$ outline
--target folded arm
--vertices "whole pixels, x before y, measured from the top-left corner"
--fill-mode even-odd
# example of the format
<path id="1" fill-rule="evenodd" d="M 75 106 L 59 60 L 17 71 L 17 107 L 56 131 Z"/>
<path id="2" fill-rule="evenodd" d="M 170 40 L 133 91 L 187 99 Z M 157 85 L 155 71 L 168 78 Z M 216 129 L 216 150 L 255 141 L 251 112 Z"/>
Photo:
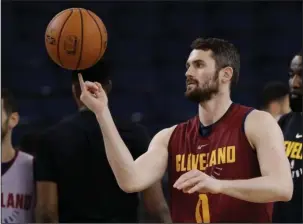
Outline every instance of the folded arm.
<path id="1" fill-rule="evenodd" d="M 221 193 L 243 200 L 252 202 L 261 203 L 280 201 L 288 201 L 291 199 L 293 191 L 293 184 L 291 176 L 290 166 L 287 157 L 286 157 L 282 131 L 275 120 L 267 113 L 255 110 L 248 115 L 245 124 L 245 131 L 248 139 L 251 144 L 256 150 L 262 176 L 256 178 L 245 180 L 223 180 L 221 183 Z"/>

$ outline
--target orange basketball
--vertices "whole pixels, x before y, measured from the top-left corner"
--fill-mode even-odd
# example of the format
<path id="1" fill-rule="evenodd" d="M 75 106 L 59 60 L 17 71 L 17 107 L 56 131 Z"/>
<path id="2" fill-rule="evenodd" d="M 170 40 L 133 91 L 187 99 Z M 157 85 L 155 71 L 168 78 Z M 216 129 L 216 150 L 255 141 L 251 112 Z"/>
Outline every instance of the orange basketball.
<path id="1" fill-rule="evenodd" d="M 101 19 L 94 13 L 92 11 L 81 8 L 70 8 L 58 13 L 50 22 L 47 27 L 45 34 L 45 43 L 48 54 L 54 62 L 65 69 L 74 70 L 80 70 L 88 68 L 92 66 L 101 59 L 105 52 L 107 45 L 107 31 L 105 26 Z"/>

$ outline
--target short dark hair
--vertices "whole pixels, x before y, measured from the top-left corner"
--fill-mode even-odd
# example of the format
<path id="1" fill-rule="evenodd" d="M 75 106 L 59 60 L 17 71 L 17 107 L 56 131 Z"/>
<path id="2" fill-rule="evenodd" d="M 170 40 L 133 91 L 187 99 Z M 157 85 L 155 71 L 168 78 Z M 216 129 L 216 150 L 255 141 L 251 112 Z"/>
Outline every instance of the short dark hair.
<path id="1" fill-rule="evenodd" d="M 1 91 L 1 99 L 3 99 L 3 104 L 4 108 L 3 108 L 7 114 L 7 115 L 11 115 L 13 113 L 18 111 L 17 104 L 15 99 L 13 95 L 8 89 L 4 88 L 2 88 Z"/>
<path id="2" fill-rule="evenodd" d="M 196 49 L 197 50 L 201 50 L 206 51 L 211 50 L 212 52 L 212 56 L 214 59 L 216 63 L 216 69 L 219 70 L 225 67 L 230 66 L 233 70 L 232 84 L 235 85 L 238 81 L 239 77 L 240 65 L 240 56 L 239 52 L 235 46 L 231 43 L 225 40 L 216 38 L 209 38 L 205 39 L 201 38 L 198 38 L 192 42 L 191 46 L 192 50 Z"/>
<path id="3" fill-rule="evenodd" d="M 93 66 L 89 68 L 84 70 L 74 71 L 72 73 L 72 82 L 74 83 L 78 83 L 78 73 L 81 73 L 85 81 L 98 82 L 102 84 L 107 84 L 110 79 L 109 64 L 107 63 L 109 62 L 102 59 L 99 61 Z"/>
<path id="4" fill-rule="evenodd" d="M 283 98 L 289 94 L 289 87 L 285 83 L 276 81 L 274 82 L 270 82 L 266 84 L 261 93 L 261 108 L 264 109 L 268 108 L 269 104 L 274 101 L 278 101 L 283 99 Z"/>

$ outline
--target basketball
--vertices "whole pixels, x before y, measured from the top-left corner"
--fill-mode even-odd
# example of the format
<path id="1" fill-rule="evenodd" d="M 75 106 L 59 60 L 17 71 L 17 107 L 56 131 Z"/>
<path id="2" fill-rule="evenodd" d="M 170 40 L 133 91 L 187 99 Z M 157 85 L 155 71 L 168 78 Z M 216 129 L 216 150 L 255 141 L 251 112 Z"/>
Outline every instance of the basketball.
<path id="1" fill-rule="evenodd" d="M 48 54 L 54 62 L 65 69 L 74 70 L 81 70 L 89 68 L 98 62 L 104 54 L 107 46 L 107 31 L 105 26 L 101 19 L 94 13 L 92 11 L 81 8 L 71 8 L 60 12 L 51 20 L 47 27 L 45 34 L 45 43 Z"/>

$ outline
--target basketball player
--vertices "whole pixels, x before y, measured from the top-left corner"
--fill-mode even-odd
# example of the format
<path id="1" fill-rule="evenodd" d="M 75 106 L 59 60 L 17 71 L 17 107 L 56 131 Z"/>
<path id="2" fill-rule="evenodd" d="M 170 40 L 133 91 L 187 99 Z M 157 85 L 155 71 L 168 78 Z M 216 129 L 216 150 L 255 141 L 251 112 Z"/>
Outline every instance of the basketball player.
<path id="1" fill-rule="evenodd" d="M 2 89 L 1 93 L 2 107 L 2 116 L 1 139 L 2 148 L 1 149 L 2 154 L 1 161 L 2 161 L 1 168 L 2 177 L 1 178 L 2 183 L 1 202 L 1 217 L 2 223 L 30 223 L 34 221 L 33 206 L 34 208 L 34 195 L 33 164 L 33 157 L 26 153 L 14 149 L 12 145 L 12 132 L 19 122 L 19 116 L 17 110 L 15 101 L 12 95 L 8 91 L 7 89 Z"/>
<path id="2" fill-rule="evenodd" d="M 289 82 L 291 92 L 290 99 L 290 104 L 293 111 L 283 116 L 279 121 L 280 126 L 284 134 L 286 154 L 290 162 L 291 168 L 291 172 L 293 180 L 294 186 L 294 191 L 292 199 L 288 203 L 279 202 L 275 204 L 274 215 L 273 222 L 298 223 L 303 223 L 302 204 L 302 183 L 303 179 L 302 177 L 303 173 L 302 154 L 303 133 L 302 122 L 303 118 L 302 113 L 302 97 L 303 93 L 302 86 L 302 52 L 294 56 L 292 60 L 290 65 Z"/>
<path id="3" fill-rule="evenodd" d="M 109 165 L 106 158 L 103 140 L 101 137 L 101 131 L 93 112 L 87 109 L 80 100 L 81 89 L 79 85 L 77 73 L 73 73 L 73 83 L 72 88 L 74 97 L 79 109 L 79 112 L 63 120 L 46 131 L 42 136 L 39 144 L 39 148 L 36 151 L 37 156 L 35 170 L 36 170 L 37 192 L 37 222 L 93 223 L 99 223 L 112 222 L 110 223 L 126 222 L 130 223 L 137 222 L 138 194 L 127 194 L 120 189 Z M 135 158 L 139 157 L 146 149 L 149 143 L 149 138 L 144 127 L 139 125 L 126 122 L 115 119 L 117 125 L 123 139 L 126 143 Z M 170 216 L 168 207 L 164 198 L 160 183 L 156 183 L 144 191 L 142 197 L 148 211 L 152 215 L 156 216 L 158 222 L 170 222 Z M 107 64 L 102 61 L 91 68 L 81 72 L 86 80 L 98 81 L 104 85 L 104 89 L 109 93 L 111 89 L 111 83 Z"/>
<path id="4" fill-rule="evenodd" d="M 291 111 L 290 106 L 289 94 L 289 90 L 288 86 L 283 83 L 279 82 L 271 82 L 266 84 L 261 94 L 261 109 L 268 112 L 269 113 L 278 121 L 283 115 L 288 113 Z"/>
<path id="5" fill-rule="evenodd" d="M 127 146 L 119 135 L 108 107 L 108 98 L 100 83 L 83 82 L 81 74 L 79 76 L 82 91 L 81 98 L 82 102 L 95 113 L 103 134 L 107 157 L 120 187 L 127 192 L 137 192 L 145 189 L 160 179 L 168 167 L 171 191 L 170 206 L 173 222 L 270 222 L 272 217 L 272 201 L 289 201 L 292 195 L 293 189 L 289 164 L 285 155 L 282 132 L 274 118 L 267 113 L 233 103 L 230 98 L 230 87 L 238 79 L 240 63 L 239 54 L 233 45 L 224 40 L 213 38 L 195 40 L 192 44 L 192 49 L 186 64 L 186 97 L 198 103 L 199 109 L 198 115 L 185 122 L 163 130 L 156 134 L 150 143 L 148 151 L 137 159 L 130 154 Z"/>

